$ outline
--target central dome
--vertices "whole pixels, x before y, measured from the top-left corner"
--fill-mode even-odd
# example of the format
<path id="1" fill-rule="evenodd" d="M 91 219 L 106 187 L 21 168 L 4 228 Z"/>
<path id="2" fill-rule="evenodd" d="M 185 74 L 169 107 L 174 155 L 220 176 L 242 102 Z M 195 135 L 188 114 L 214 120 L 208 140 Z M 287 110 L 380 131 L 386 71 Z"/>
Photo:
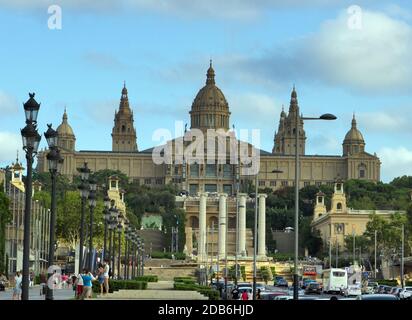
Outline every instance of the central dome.
<path id="1" fill-rule="evenodd" d="M 217 129 L 221 128 L 227 130 L 229 129 L 229 117 L 230 115 L 228 103 L 223 93 L 215 84 L 215 73 L 211 61 L 207 74 L 206 85 L 200 89 L 193 102 L 190 113 L 191 117 L 191 128 L 196 128 L 204 130 L 209 129 Z"/>
<path id="2" fill-rule="evenodd" d="M 66 108 L 63 115 L 63 118 L 62 123 L 58 126 L 56 131 L 58 132 L 59 136 L 74 136 L 74 133 L 71 127 L 68 123 L 68 119 L 66 111 Z"/>

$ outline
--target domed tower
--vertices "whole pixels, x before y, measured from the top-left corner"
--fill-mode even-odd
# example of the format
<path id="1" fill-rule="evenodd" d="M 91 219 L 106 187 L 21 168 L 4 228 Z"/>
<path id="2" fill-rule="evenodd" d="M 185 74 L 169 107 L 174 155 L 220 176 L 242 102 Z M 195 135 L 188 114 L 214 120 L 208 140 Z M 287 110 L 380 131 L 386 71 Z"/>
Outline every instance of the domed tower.
<path id="1" fill-rule="evenodd" d="M 228 104 L 223 93 L 215 84 L 215 73 L 212 65 L 212 61 L 210 61 L 210 66 L 207 73 L 206 85 L 201 89 L 200 89 L 193 102 L 190 113 L 191 119 L 191 128 L 196 128 L 205 131 L 208 129 L 220 129 L 229 130 L 229 123 L 230 113 Z"/>
<path id="2" fill-rule="evenodd" d="M 119 110 L 115 112 L 114 126 L 112 132 L 112 150 L 116 152 L 129 152 L 138 151 L 136 139 L 136 131 L 134 127 L 133 111 L 131 110 L 129 105 L 127 88 L 124 83 L 120 103 Z"/>
<path id="3" fill-rule="evenodd" d="M 58 146 L 63 150 L 70 152 L 74 152 L 75 150 L 75 143 L 76 139 L 73 131 L 71 127 L 68 122 L 68 118 L 67 113 L 65 108 L 62 120 L 62 123 L 58 126 L 57 130 L 58 134 Z"/>
<path id="4" fill-rule="evenodd" d="M 354 154 L 364 153 L 365 147 L 365 142 L 362 134 L 357 128 L 357 124 L 356 120 L 355 115 L 353 115 L 352 124 L 351 128 L 347 133 L 344 139 L 343 144 L 343 156 L 356 155 Z"/>

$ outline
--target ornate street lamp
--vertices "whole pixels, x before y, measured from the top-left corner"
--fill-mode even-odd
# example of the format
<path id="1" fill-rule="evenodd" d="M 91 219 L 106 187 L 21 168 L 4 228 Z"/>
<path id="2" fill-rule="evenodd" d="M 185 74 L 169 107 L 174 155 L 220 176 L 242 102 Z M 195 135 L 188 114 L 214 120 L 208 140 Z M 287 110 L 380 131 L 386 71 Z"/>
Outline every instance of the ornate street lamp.
<path id="1" fill-rule="evenodd" d="M 117 227 L 118 237 L 118 259 L 117 263 L 118 279 L 120 279 L 121 269 L 120 270 L 121 262 L 121 239 L 122 229 L 123 227 L 121 223 L 123 216 L 121 213 L 119 215 Z"/>
<path id="2" fill-rule="evenodd" d="M 33 157 L 37 152 L 41 138 L 37 130 L 37 117 L 40 106 L 34 98 L 35 94 L 33 93 L 29 93 L 29 100 L 24 105 L 26 120 L 26 126 L 21 131 L 24 152 L 26 152 L 27 168 L 27 174 L 25 184 L 25 200 L 24 223 L 23 257 L 23 268 L 22 291 L 22 300 L 29 300 L 29 272 L 30 250 L 30 226 L 32 191 L 32 173 Z"/>
<path id="3" fill-rule="evenodd" d="M 89 183 L 90 191 L 88 199 L 89 201 L 90 216 L 89 233 L 89 262 L 88 260 L 89 271 L 92 272 L 94 263 L 93 258 L 93 213 L 94 209 L 96 206 L 96 193 L 97 187 L 96 180 L 92 177 L 90 178 L 89 179 Z"/>
<path id="4" fill-rule="evenodd" d="M 50 150 L 46 157 L 48 162 L 48 165 L 51 176 L 51 210 L 49 238 L 49 244 L 55 243 L 55 236 L 56 214 L 56 184 L 57 176 L 61 171 L 62 165 L 64 161 L 57 146 L 58 138 L 58 133 L 53 129 L 51 124 L 48 124 L 48 130 L 44 133 Z M 49 278 L 53 276 L 54 254 L 55 250 L 54 246 L 50 245 L 49 248 L 49 257 L 48 262 L 49 270 L 48 276 Z M 48 287 L 46 293 L 46 300 L 53 300 L 53 288 Z"/>
<path id="5" fill-rule="evenodd" d="M 84 247 L 85 223 L 85 209 L 86 201 L 88 198 L 90 190 L 88 182 L 90 171 L 87 165 L 85 161 L 83 167 L 76 169 L 80 172 L 81 180 L 82 181 L 79 187 L 81 199 L 81 217 L 80 234 L 79 257 L 79 268 L 78 273 L 80 273 L 84 265 L 83 260 L 84 256 L 83 251 Z"/>
<path id="6" fill-rule="evenodd" d="M 128 254 L 129 248 L 129 236 L 131 229 L 129 221 L 126 219 L 125 218 L 124 226 L 125 232 L 124 230 L 125 238 L 125 254 L 124 273 L 124 279 L 128 279 L 129 273 L 129 252 Z"/>
<path id="7" fill-rule="evenodd" d="M 107 258 L 107 252 L 106 254 L 107 246 L 106 247 L 107 240 L 107 235 L 108 223 L 109 225 L 111 215 L 110 214 L 110 210 L 111 202 L 109 197 L 107 193 L 106 194 L 104 198 L 104 246 L 103 251 L 104 253 L 103 258 L 104 262 Z"/>

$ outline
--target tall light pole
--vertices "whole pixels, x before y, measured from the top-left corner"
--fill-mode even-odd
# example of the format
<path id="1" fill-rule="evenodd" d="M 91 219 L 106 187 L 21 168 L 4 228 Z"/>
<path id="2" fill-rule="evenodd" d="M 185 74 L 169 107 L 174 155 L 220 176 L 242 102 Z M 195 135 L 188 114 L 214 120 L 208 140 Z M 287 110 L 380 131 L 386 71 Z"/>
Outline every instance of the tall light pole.
<path id="1" fill-rule="evenodd" d="M 257 264 L 257 243 L 258 221 L 258 186 L 259 180 L 258 178 L 259 172 L 258 172 L 255 177 L 255 204 L 254 225 L 254 239 L 253 260 L 253 300 L 256 300 L 256 284 Z M 274 169 L 270 172 L 262 172 L 265 173 L 283 173 L 283 171 Z"/>
<path id="2" fill-rule="evenodd" d="M 300 117 L 298 110 L 296 110 L 295 119 L 295 231 L 294 229 L 295 234 L 294 263 L 294 270 L 293 281 L 294 287 L 293 294 L 294 300 L 298 300 L 299 280 L 298 270 L 298 266 L 299 232 L 299 193 L 300 171 L 300 165 L 299 142 L 299 136 L 300 132 L 299 127 L 299 120 L 337 120 L 336 116 L 329 114 L 324 114 L 317 118 L 315 117 Z"/>
<path id="3" fill-rule="evenodd" d="M 403 223 L 402 226 L 402 236 L 401 253 L 401 264 L 400 273 L 401 285 L 403 289 L 404 287 L 404 247 L 405 227 Z"/>
<path id="4" fill-rule="evenodd" d="M 49 170 L 51 175 L 51 217 L 50 221 L 49 242 L 50 244 L 54 244 L 55 240 L 56 208 L 56 182 L 57 176 L 61 169 L 63 163 L 63 159 L 57 146 L 58 140 L 58 135 L 57 131 L 53 130 L 51 124 L 48 124 L 48 130 L 44 133 L 50 150 L 46 157 L 47 157 Z M 48 274 L 49 280 L 53 275 L 53 271 L 52 267 L 54 263 L 54 245 L 49 245 Z M 46 295 L 45 300 L 53 300 L 53 288 L 47 287 Z"/>
<path id="5" fill-rule="evenodd" d="M 29 300 L 29 278 L 30 256 L 30 238 L 31 234 L 30 229 L 31 207 L 32 193 L 32 173 L 33 157 L 37 152 L 41 138 L 37 130 L 37 117 L 40 106 L 34 98 L 35 94 L 33 93 L 29 93 L 29 100 L 24 105 L 26 121 L 26 126 L 21 131 L 24 152 L 26 152 L 27 168 L 27 174 L 25 184 L 25 199 L 24 222 L 23 258 L 23 268 L 22 291 L 22 300 Z"/>
<path id="6" fill-rule="evenodd" d="M 92 176 L 89 180 L 89 184 L 90 190 L 88 199 L 89 199 L 90 218 L 89 233 L 89 256 L 88 267 L 90 272 L 92 272 L 94 264 L 93 257 L 93 214 L 94 209 L 96 206 L 96 194 L 97 186 L 96 181 Z"/>
<path id="7" fill-rule="evenodd" d="M 377 271 L 377 230 L 375 230 L 374 233 L 375 238 L 374 249 L 374 277 L 376 281 Z"/>
<path id="8" fill-rule="evenodd" d="M 102 256 L 104 263 L 107 259 L 107 238 L 108 226 L 110 219 L 111 215 L 110 214 L 110 210 L 111 202 L 109 197 L 107 193 L 106 194 L 104 198 L 104 241 L 103 254 L 103 258 Z"/>
<path id="9" fill-rule="evenodd" d="M 117 229 L 118 235 L 118 259 L 117 263 L 118 275 L 118 279 L 122 278 L 121 277 L 121 241 L 122 227 L 123 229 L 122 222 L 123 216 L 120 212 L 118 219 Z"/>
<path id="10" fill-rule="evenodd" d="M 78 273 L 80 273 L 83 267 L 84 263 L 83 259 L 85 254 L 83 252 L 84 248 L 85 226 L 85 211 L 86 201 L 88 198 L 90 192 L 89 187 L 88 181 L 90 173 L 90 170 L 87 165 L 85 161 L 83 167 L 76 169 L 80 172 L 81 178 L 81 183 L 79 187 L 80 194 L 81 198 L 81 212 L 80 233 L 79 256 L 79 268 Z"/>

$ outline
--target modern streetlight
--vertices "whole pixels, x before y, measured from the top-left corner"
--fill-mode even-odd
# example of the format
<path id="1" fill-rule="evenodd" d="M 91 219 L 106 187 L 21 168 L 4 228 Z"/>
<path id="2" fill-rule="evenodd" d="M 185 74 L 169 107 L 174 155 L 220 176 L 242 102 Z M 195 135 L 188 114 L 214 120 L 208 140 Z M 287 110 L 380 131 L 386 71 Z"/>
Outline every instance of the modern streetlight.
<path id="1" fill-rule="evenodd" d="M 107 260 L 107 235 L 108 225 L 110 221 L 111 215 L 110 210 L 111 202 L 109 197 L 107 193 L 106 194 L 104 198 L 104 238 L 103 257 L 102 257 L 104 262 L 105 261 Z"/>
<path id="2" fill-rule="evenodd" d="M 55 236 L 56 214 L 56 183 L 57 175 L 60 173 L 63 162 L 63 158 L 61 157 L 60 152 L 57 145 L 58 141 L 58 132 L 53 129 L 51 124 L 48 124 L 48 130 L 44 133 L 50 150 L 46 157 L 47 157 L 49 170 L 51 175 L 51 210 L 49 238 L 49 243 L 51 244 L 55 243 Z M 54 253 L 55 247 L 51 245 L 49 247 L 48 276 L 49 280 L 53 275 Z M 53 288 L 47 287 L 46 295 L 45 300 L 53 300 Z"/>
<path id="3" fill-rule="evenodd" d="M 88 198 L 90 191 L 88 181 L 90 173 L 90 170 L 87 165 L 85 161 L 83 167 L 77 169 L 80 173 L 81 179 L 81 183 L 78 188 L 79 188 L 81 199 L 81 214 L 80 233 L 79 256 L 79 268 L 78 273 L 80 273 L 83 267 L 84 263 L 83 259 L 84 257 L 83 249 L 84 249 L 85 224 L 85 211 L 86 201 Z"/>
<path id="4" fill-rule="evenodd" d="M 270 172 L 258 172 L 255 177 L 255 204 L 254 225 L 254 239 L 253 260 L 253 300 L 256 300 L 256 285 L 257 263 L 257 245 L 258 219 L 258 195 L 259 173 L 283 173 L 283 171 L 275 169 Z"/>
<path id="5" fill-rule="evenodd" d="M 299 280 L 298 271 L 298 257 L 299 235 L 299 192 L 300 170 L 299 147 L 299 120 L 336 120 L 337 118 L 335 115 L 327 113 L 322 115 L 319 117 L 299 117 L 299 112 L 296 112 L 295 119 L 295 175 L 295 228 L 294 232 L 295 232 L 294 264 L 293 287 L 293 296 L 294 300 L 298 300 L 298 284 Z"/>
<path id="6" fill-rule="evenodd" d="M 90 216 L 89 235 L 89 256 L 88 267 L 90 272 L 92 272 L 93 268 L 93 213 L 94 209 L 96 206 L 96 194 L 97 186 L 96 181 L 92 176 L 89 180 L 89 184 L 90 190 L 88 199 L 89 201 Z"/>
<path id="7" fill-rule="evenodd" d="M 33 158 L 37 153 L 37 152 L 41 138 L 37 130 L 37 117 L 40 106 L 34 98 L 35 93 L 29 93 L 29 97 L 30 97 L 24 105 L 26 121 L 26 126 L 21 131 L 24 152 L 26 152 L 27 168 L 27 174 L 25 184 L 25 200 L 24 223 L 23 257 L 23 268 L 22 291 L 22 300 L 29 300 L 29 273 L 30 251 L 30 235 L 31 237 L 30 228 L 31 207 L 32 193 L 32 172 Z"/>

